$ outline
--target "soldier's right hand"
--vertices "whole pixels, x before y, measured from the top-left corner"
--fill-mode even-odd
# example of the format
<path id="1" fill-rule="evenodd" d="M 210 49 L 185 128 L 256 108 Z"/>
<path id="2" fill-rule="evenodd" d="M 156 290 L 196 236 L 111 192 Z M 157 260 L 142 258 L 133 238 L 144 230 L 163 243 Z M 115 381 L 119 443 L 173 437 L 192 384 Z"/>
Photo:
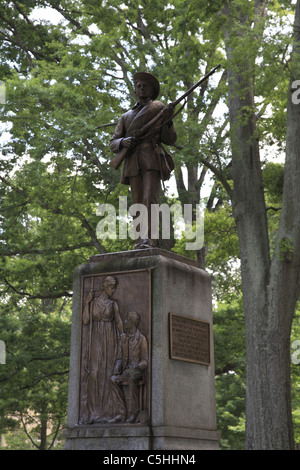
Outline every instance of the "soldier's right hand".
<path id="1" fill-rule="evenodd" d="M 122 142 L 121 146 L 126 148 L 133 149 L 135 148 L 137 142 L 135 138 L 133 137 L 127 137 L 122 140 Z"/>

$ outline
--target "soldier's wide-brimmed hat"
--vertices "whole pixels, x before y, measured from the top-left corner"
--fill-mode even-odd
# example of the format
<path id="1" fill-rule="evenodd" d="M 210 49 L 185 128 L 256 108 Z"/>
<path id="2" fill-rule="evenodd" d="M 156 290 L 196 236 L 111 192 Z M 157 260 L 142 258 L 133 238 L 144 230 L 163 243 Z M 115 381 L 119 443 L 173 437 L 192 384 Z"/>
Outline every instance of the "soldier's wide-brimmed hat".
<path id="1" fill-rule="evenodd" d="M 134 75 L 134 83 L 136 83 L 136 81 L 141 80 L 148 81 L 151 85 L 153 90 L 153 94 L 152 99 L 155 100 L 159 94 L 160 86 L 158 81 L 156 77 L 153 75 L 147 72 L 136 72 Z"/>

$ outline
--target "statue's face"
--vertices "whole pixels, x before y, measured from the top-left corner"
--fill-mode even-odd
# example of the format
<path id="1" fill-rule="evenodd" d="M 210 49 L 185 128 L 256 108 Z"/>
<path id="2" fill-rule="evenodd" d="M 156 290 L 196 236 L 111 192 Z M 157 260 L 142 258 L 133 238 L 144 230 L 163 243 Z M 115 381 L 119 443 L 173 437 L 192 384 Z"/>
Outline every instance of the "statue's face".
<path id="1" fill-rule="evenodd" d="M 138 98 L 144 100 L 151 99 L 152 95 L 153 95 L 153 91 L 152 87 L 148 81 L 140 80 L 138 80 L 135 85 L 135 91 Z"/>
<path id="2" fill-rule="evenodd" d="M 129 331 L 132 325 L 132 321 L 129 315 L 127 315 L 124 322 L 124 329 L 125 331 Z"/>
<path id="3" fill-rule="evenodd" d="M 111 281 L 107 283 L 106 286 L 105 290 L 108 295 L 112 295 L 115 292 L 116 288 L 116 283 L 113 281 Z"/>
<path id="4" fill-rule="evenodd" d="M 124 329 L 125 331 L 129 331 L 136 323 L 136 315 L 134 313 L 130 312 L 129 312 L 126 317 L 124 323 Z"/>

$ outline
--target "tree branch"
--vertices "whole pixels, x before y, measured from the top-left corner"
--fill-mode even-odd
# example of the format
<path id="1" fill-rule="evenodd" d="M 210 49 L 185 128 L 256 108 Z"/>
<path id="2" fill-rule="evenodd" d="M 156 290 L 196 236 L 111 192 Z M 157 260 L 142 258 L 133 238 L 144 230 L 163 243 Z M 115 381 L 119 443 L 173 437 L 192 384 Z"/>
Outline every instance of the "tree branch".
<path id="1" fill-rule="evenodd" d="M 24 430 L 25 433 L 33 445 L 35 447 L 39 449 L 39 447 L 33 440 L 27 430 L 25 422 L 24 423 L 22 412 L 21 414 L 21 422 L 23 426 Z"/>
<path id="2" fill-rule="evenodd" d="M 37 385 L 40 381 L 44 379 L 55 375 L 60 376 L 61 376 L 65 375 L 69 373 L 69 370 L 65 370 L 67 371 L 55 372 L 51 372 L 40 377 L 33 382 L 31 383 L 33 384 L 22 386 L 24 387 L 20 387 L 20 390 L 28 389 L 33 387 Z"/>
<path id="3" fill-rule="evenodd" d="M 234 371 L 236 367 L 236 364 L 232 364 L 231 363 L 227 364 L 223 367 L 215 370 L 215 375 L 217 376 L 225 374 L 231 371 Z"/>
<path id="4" fill-rule="evenodd" d="M 51 450 L 52 446 L 53 448 L 54 443 L 59 431 L 61 422 L 59 419 L 58 422 L 55 433 L 54 432 L 54 436 L 50 445 L 48 448 L 48 450 Z"/>
<path id="5" fill-rule="evenodd" d="M 0 180 L 4 182 L 8 186 L 18 193 L 24 196 L 28 200 L 32 202 L 38 203 L 39 205 L 55 214 L 60 214 L 64 216 L 67 216 L 81 220 L 81 225 L 85 228 L 91 237 L 92 243 L 90 246 L 95 246 L 100 253 L 105 253 L 106 251 L 103 245 L 99 241 L 96 236 L 95 232 L 83 214 L 78 213 L 74 212 L 68 212 L 64 213 L 62 209 L 58 208 L 54 208 L 44 201 L 40 199 L 37 201 L 34 200 L 23 190 L 14 185 L 5 178 L 0 175 Z M 30 297 L 33 298 L 35 297 Z"/>
<path id="6" fill-rule="evenodd" d="M 71 251 L 87 247 L 95 246 L 93 241 L 85 243 L 79 245 L 69 246 L 45 249 L 36 249 L 24 250 L 20 250 L 5 252 L 6 251 L 0 252 L 0 256 L 13 256 L 17 255 L 38 254 L 53 253 L 58 252 Z"/>
<path id="7" fill-rule="evenodd" d="M 70 293 L 65 291 L 58 293 L 54 294 L 38 295 L 32 295 L 29 293 L 20 291 L 10 284 L 8 280 L 3 276 L 2 277 L 3 281 L 16 293 L 19 295 L 27 297 L 27 298 L 32 300 L 37 299 L 42 299 L 40 300 L 47 299 L 56 299 L 62 297 L 72 297 L 72 293 Z"/>
<path id="8" fill-rule="evenodd" d="M 74 26 L 82 33 L 86 35 L 90 38 L 94 37 L 94 34 L 89 31 L 81 25 L 79 21 L 75 20 L 71 15 L 70 13 L 74 13 L 79 14 L 81 12 L 69 12 L 59 7 L 59 5 L 55 2 L 44 2 L 49 5 L 52 8 L 59 12 L 67 21 Z"/>
<path id="9" fill-rule="evenodd" d="M 67 357 L 70 355 L 69 352 L 67 353 L 62 353 L 54 356 L 46 357 L 36 357 L 31 359 L 26 363 L 29 363 L 37 361 L 49 361 L 59 359 L 63 357 Z M 23 370 L 24 366 L 24 364 L 21 364 L 16 370 L 12 372 L 8 375 L 1 378 L 0 377 L 0 382 L 4 382 L 8 380 L 12 377 L 16 375 Z"/>
<path id="10" fill-rule="evenodd" d="M 119 121 L 114 121 L 114 122 L 101 125 L 97 126 L 96 129 L 104 128 L 112 126 L 116 126 L 118 122 Z"/>
<path id="11" fill-rule="evenodd" d="M 29 25 L 33 25 L 32 21 L 30 20 L 24 11 L 21 7 L 21 6 L 17 1 L 13 1 L 13 5 L 14 4 L 16 8 L 19 12 L 24 18 Z"/>
<path id="12" fill-rule="evenodd" d="M 223 186 L 230 198 L 232 198 L 233 191 L 232 190 L 228 182 L 224 176 L 221 170 L 218 169 L 211 163 L 206 159 L 202 157 L 201 157 L 200 161 L 211 170 L 222 184 Z"/>

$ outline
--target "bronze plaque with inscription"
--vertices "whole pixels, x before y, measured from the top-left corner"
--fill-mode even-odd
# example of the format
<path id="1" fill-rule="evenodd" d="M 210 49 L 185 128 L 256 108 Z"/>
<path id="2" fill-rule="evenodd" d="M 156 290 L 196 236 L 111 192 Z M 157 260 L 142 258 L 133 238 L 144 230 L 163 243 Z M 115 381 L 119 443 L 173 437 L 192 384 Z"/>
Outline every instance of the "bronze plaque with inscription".
<path id="1" fill-rule="evenodd" d="M 200 364 L 205 365 L 210 365 L 210 323 L 203 321 L 194 319 L 189 317 L 177 315 L 170 313 L 170 357 L 173 359 Z"/>

